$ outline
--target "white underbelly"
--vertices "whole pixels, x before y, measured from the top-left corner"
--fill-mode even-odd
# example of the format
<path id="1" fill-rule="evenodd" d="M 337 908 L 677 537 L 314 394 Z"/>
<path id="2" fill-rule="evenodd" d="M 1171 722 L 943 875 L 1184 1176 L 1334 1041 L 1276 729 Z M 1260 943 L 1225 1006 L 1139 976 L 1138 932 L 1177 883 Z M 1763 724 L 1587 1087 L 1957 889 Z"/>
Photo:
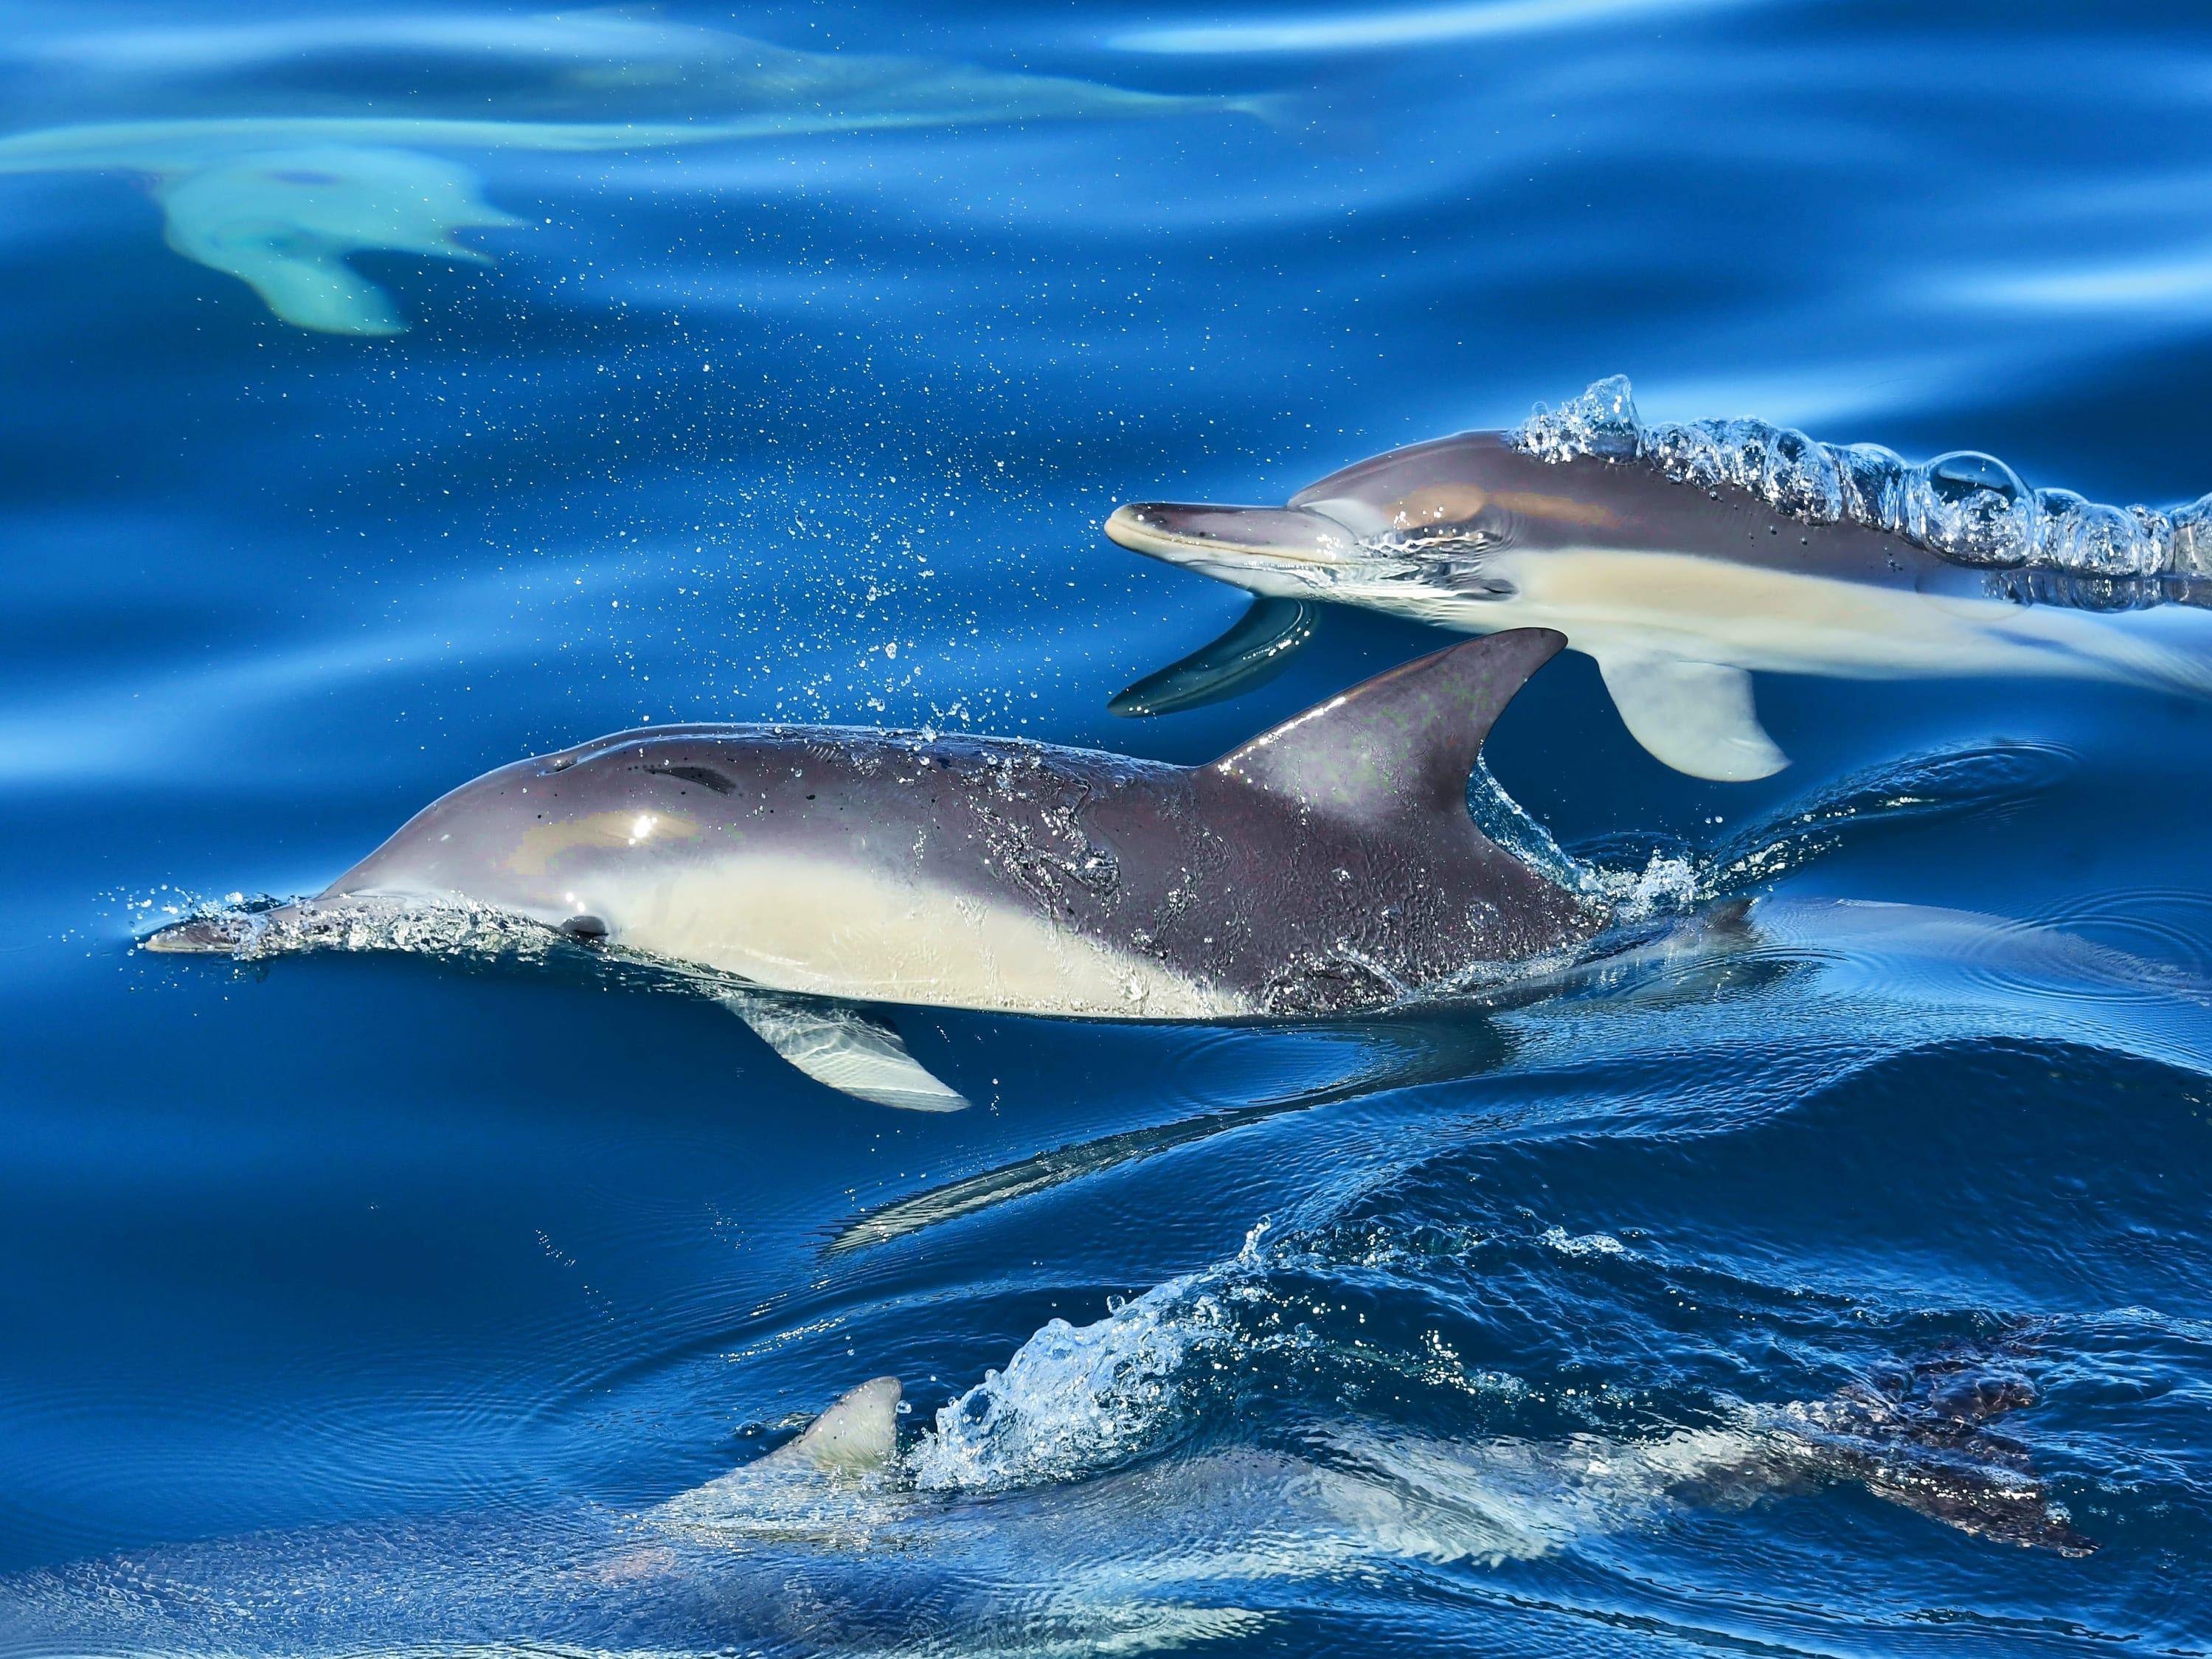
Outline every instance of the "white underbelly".
<path id="1" fill-rule="evenodd" d="M 627 946 L 738 975 L 765 987 L 838 999 L 1121 1018 L 1218 1018 L 1252 1011 L 1243 1002 L 1146 957 L 1101 944 L 1018 907 L 838 863 L 765 856 L 687 864 L 593 897 L 617 940 Z"/>

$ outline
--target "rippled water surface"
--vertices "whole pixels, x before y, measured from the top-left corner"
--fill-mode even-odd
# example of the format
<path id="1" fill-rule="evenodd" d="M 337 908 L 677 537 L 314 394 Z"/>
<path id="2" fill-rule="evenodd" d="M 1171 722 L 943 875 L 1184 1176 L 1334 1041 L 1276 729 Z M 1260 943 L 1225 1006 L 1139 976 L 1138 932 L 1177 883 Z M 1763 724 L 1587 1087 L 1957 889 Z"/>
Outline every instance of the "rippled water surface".
<path id="1" fill-rule="evenodd" d="M 1192 712 L 1121 720 L 1108 699 L 1227 629 L 1245 596 L 1107 542 L 1100 521 L 1132 499 L 1275 502 L 1349 461 L 1631 378 L 1646 426 L 1749 416 L 1833 443 L 1999 455 L 2027 485 L 2170 512 L 2212 489 L 2212 30 L 2185 8 L 1504 0 L 1334 11 L 816 4 L 562 13 L 471 7 L 90 4 L 0 9 L 4 536 L 0 764 L 8 924 L 0 945 L 0 1654 L 1397 1652 L 2201 1653 L 2212 1644 L 2212 704 L 2180 690 L 2063 679 L 1758 678 L 1759 713 L 1792 765 L 1753 784 L 1671 772 L 1631 740 L 1589 657 L 1562 655 L 1512 705 L 1488 768 L 1558 847 L 1478 789 L 1483 820 L 1622 904 L 1617 950 L 1540 984 L 1334 1022 L 1132 1024 L 901 1010 L 908 1045 L 975 1109 L 894 1113 L 809 1081 L 694 984 L 578 947 L 452 928 L 405 949 L 168 957 L 136 941 L 196 906 L 315 892 L 427 800 L 489 768 L 629 726 L 771 719 L 999 732 L 1190 763 L 1452 635 L 1336 606 L 1279 678 Z M 859 1482 L 760 1478 L 704 1527 L 679 1503 L 878 1374 L 905 1384 L 898 1460 Z M 2212 619 L 2190 593 L 2021 587 L 2014 599 L 2212 663 Z"/>

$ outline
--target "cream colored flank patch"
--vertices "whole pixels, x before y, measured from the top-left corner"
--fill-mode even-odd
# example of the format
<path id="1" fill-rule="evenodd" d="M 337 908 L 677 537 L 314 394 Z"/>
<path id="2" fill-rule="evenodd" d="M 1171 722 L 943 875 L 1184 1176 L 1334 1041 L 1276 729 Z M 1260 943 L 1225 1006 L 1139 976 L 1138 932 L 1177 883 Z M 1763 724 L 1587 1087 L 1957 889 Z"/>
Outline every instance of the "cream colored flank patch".
<path id="1" fill-rule="evenodd" d="M 1493 555 L 1484 569 L 1513 585 L 1512 597 L 1475 600 L 1413 586 L 1347 586 L 1330 596 L 1464 631 L 1484 633 L 1524 626 L 1550 626 L 1567 634 L 1571 647 L 1601 657 L 1614 652 L 1668 656 L 1752 670 L 1863 678 L 2038 674 L 2070 675 L 2212 691 L 2212 670 L 2088 613 L 1960 595 L 1934 594 L 1674 552 L 1587 549 Z"/>
<path id="2" fill-rule="evenodd" d="M 1006 902 L 992 902 L 936 887 L 794 858 L 745 857 L 691 865 L 632 883 L 593 883 L 593 900 L 623 945 L 738 974 L 769 988 L 847 1000 L 1127 1018 L 1215 1018 L 1250 1012 L 1241 999 L 1206 988 L 1147 958 L 1115 950 Z"/>

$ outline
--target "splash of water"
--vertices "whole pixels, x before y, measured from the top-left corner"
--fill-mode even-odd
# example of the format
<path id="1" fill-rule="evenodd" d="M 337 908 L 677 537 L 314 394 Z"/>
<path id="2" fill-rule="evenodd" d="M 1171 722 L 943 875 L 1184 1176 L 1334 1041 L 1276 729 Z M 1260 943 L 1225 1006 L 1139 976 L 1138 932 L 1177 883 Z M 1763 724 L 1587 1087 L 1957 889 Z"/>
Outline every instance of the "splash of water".
<path id="1" fill-rule="evenodd" d="M 1548 829 L 1509 793 L 1490 771 L 1485 759 L 1478 755 L 1468 787 L 1467 798 L 1470 815 L 1484 835 L 1500 848 L 1560 885 L 1579 890 L 1585 885 L 1586 869 L 1561 848 Z"/>
<path id="2" fill-rule="evenodd" d="M 1626 376 L 1600 380 L 1555 411 L 1540 402 L 1509 440 L 1525 453 L 1554 465 L 1582 458 L 1643 462 L 1675 482 L 1717 494 L 1723 487 L 1747 492 L 1798 521 L 1816 525 L 1853 524 L 1888 533 L 1954 562 L 1978 567 L 2045 570 L 2095 579 L 2212 575 L 2212 493 L 2172 510 L 2105 506 L 2063 489 L 2031 489 L 2001 459 L 1976 452 L 1957 450 L 1914 465 L 1880 444 L 1832 445 L 1753 418 L 1647 423 L 1638 416 Z"/>
<path id="3" fill-rule="evenodd" d="M 193 902 L 183 923 L 164 922 L 159 933 L 188 927 L 197 932 L 196 947 L 204 951 L 227 951 L 238 962 L 258 962 L 285 955 L 316 951 L 388 951 L 482 961 L 540 961 L 568 942 L 556 931 L 529 919 L 468 900 L 397 900 L 369 896 L 313 902 L 233 894 L 222 902 Z"/>
<path id="4" fill-rule="evenodd" d="M 1929 818 L 2002 810 L 2062 784 L 2075 769 L 2078 757 L 2061 745 L 2010 742 L 1911 756 L 1838 780 L 1754 821 L 1718 845 L 1701 848 L 1672 838 L 1615 834 L 1578 844 L 1573 854 L 1553 847 L 1568 865 L 1571 885 L 1587 897 L 1612 905 L 1617 923 L 1638 923 L 1686 913 L 1698 905 L 1761 892 L 1858 837 Z"/>

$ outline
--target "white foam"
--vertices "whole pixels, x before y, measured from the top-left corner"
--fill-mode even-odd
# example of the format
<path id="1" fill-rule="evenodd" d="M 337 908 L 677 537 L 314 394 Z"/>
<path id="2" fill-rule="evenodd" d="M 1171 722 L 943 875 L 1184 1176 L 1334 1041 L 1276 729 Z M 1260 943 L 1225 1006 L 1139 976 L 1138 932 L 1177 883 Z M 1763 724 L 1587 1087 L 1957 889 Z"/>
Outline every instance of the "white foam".
<path id="1" fill-rule="evenodd" d="M 1879 445 L 1832 446 L 1753 418 L 1646 423 L 1639 418 L 1626 376 L 1600 380 L 1556 411 L 1540 403 L 1509 439 L 1525 452 L 1554 464 L 1586 457 L 1648 464 L 1675 482 L 1709 491 L 1737 489 L 1767 501 L 1782 514 L 1810 524 L 1854 523 L 1892 534 L 1958 563 L 1996 568 L 2034 567 L 2100 579 L 2212 574 L 2212 494 L 2169 511 L 2094 503 L 2068 489 L 2028 488 L 2004 462 L 1977 452 L 1956 451 L 1914 465 Z"/>
<path id="2" fill-rule="evenodd" d="M 1540 1235 L 1540 1241 L 1549 1248 L 1571 1256 L 1618 1255 L 1626 1254 L 1626 1249 L 1617 1237 L 1602 1232 L 1571 1237 L 1563 1227 L 1554 1225 Z"/>
<path id="3" fill-rule="evenodd" d="M 1698 900 L 1710 896 L 1705 890 L 1697 865 L 1690 857 L 1668 854 L 1655 849 L 1642 870 L 1628 871 L 1585 865 L 1589 888 L 1612 902 L 1616 923 L 1632 925 L 1668 915 L 1686 914 Z"/>
<path id="4" fill-rule="evenodd" d="M 1141 1452 L 1155 1443 L 1182 1413 L 1180 1373 L 1194 1352 L 1219 1343 L 1228 1333 L 1222 1304 L 1192 1276 L 1169 1280 L 1090 1326 L 1077 1328 L 1054 1318 L 997 1370 L 944 1407 L 907 1463 L 915 1484 L 925 1490 L 997 1492 L 1082 1476 Z"/>

